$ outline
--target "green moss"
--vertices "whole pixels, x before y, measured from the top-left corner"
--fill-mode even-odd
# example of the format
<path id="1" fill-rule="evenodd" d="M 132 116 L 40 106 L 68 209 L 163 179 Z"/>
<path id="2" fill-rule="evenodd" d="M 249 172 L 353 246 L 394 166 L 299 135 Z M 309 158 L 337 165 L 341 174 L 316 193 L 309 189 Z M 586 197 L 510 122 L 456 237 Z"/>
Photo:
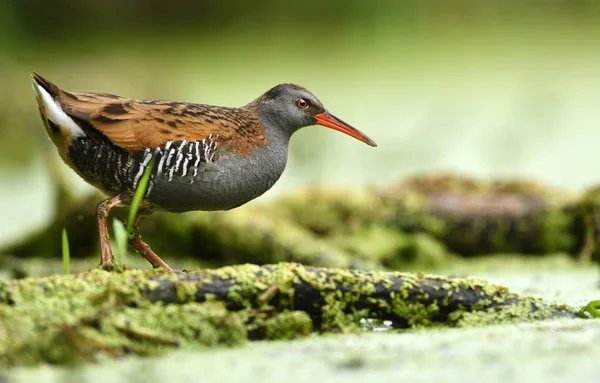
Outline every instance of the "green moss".
<path id="1" fill-rule="evenodd" d="M 271 204 L 263 207 L 272 215 L 289 220 L 317 235 L 323 237 L 329 237 L 351 233 L 367 224 L 374 222 L 378 219 L 381 208 L 381 201 L 376 194 L 368 190 L 360 192 L 327 188 L 311 188 L 295 192 L 278 199 Z"/>
<path id="2" fill-rule="evenodd" d="M 545 308 L 541 301 L 533 300 L 527 300 L 519 301 L 509 305 L 504 305 L 497 307 L 493 305 L 489 305 L 487 309 L 479 311 L 479 310 L 468 312 L 457 312 L 453 315 L 452 319 L 457 327 L 481 327 L 493 324 L 502 324 L 521 323 L 525 320 L 541 320 L 553 318 L 552 310 L 549 308 Z"/>
<path id="3" fill-rule="evenodd" d="M 119 268 L 117 272 L 108 272 L 98 269 L 75 275 L 58 275 L 45 278 L 6 281 L 0 282 L 0 365 L 34 364 L 42 361 L 61 364 L 124 355 L 156 355 L 177 347 L 211 347 L 241 344 L 248 339 L 291 339 L 308 335 L 314 330 L 322 332 L 358 332 L 363 330 L 362 319 L 391 320 L 394 327 L 413 328 L 451 326 L 477 326 L 488 324 L 546 319 L 558 316 L 576 317 L 572 308 L 546 304 L 534 298 L 520 297 L 501 287 L 476 279 L 452 279 L 416 273 L 367 272 L 358 270 L 317 268 L 288 263 L 281 263 L 262 267 L 248 264 L 201 271 L 183 276 L 160 270 L 141 271 Z"/>
<path id="4" fill-rule="evenodd" d="M 316 236 L 307 229 L 288 219 L 270 213 L 268 208 L 248 206 L 234 211 L 189 214 L 176 216 L 167 214 L 158 217 L 158 224 L 148 230 L 141 229 L 150 242 L 158 244 L 154 248 L 161 254 L 170 254 L 174 252 L 201 255 L 202 259 L 215 265 L 220 265 L 224 262 L 233 263 L 253 262 L 261 264 L 293 260 L 305 264 L 340 267 L 382 268 L 368 259 L 360 259 L 331 242 Z M 172 238 L 178 238 L 177 246 L 173 247 Z"/>
<path id="5" fill-rule="evenodd" d="M 100 270 L 93 270 L 73 277 L 63 276 L 17 281 L 8 281 L 0 285 L 0 300 L 6 303 L 0 304 L 0 365 L 29 365 L 43 361 L 62 364 L 94 359 L 104 356 L 111 357 L 130 354 L 147 355 L 156 355 L 177 347 L 210 347 L 240 344 L 247 340 L 249 331 L 262 331 L 268 339 L 289 339 L 310 334 L 313 323 L 305 313 L 293 312 L 267 317 L 260 313 L 227 310 L 224 303 L 213 301 L 198 303 L 193 301 L 199 284 L 177 283 L 177 304 L 150 303 L 142 294 L 160 287 L 151 277 L 173 278 L 173 274 L 157 271 L 126 270 L 120 273 L 110 273 Z M 220 270 L 222 275 L 232 274 L 226 270 Z M 260 284 L 252 287 L 256 289 L 262 288 Z"/>
<path id="6" fill-rule="evenodd" d="M 381 191 L 381 195 L 387 210 L 385 221 L 400 231 L 421 232 L 427 233 L 443 243 L 449 250 L 462 255 L 473 255 L 506 252 L 544 254 L 550 252 L 575 252 L 580 234 L 577 230 L 578 213 L 572 210 L 572 204 L 577 201 L 576 196 L 527 182 L 487 182 L 454 176 L 410 178 L 394 187 Z"/>
<path id="7" fill-rule="evenodd" d="M 582 198 L 526 182 L 486 182 L 454 176 L 436 177 L 415 177 L 385 188 L 352 191 L 323 188 L 311 188 L 285 196 L 268 203 L 248 205 L 228 212 L 200 212 L 185 214 L 157 214 L 142 221 L 140 229 L 153 248 L 164 258 L 194 257 L 200 265 L 210 267 L 249 262 L 260 264 L 294 261 L 309 265 L 346 268 L 359 268 L 372 270 L 434 268 L 455 260 L 459 256 L 499 253 L 545 254 L 552 252 L 577 253 L 581 243 L 585 243 L 583 259 L 590 258 L 596 251 L 595 245 L 599 224 L 595 218 L 596 193 L 593 189 Z M 72 240 L 72 255 L 97 253 L 96 243 L 81 233 L 81 227 L 69 228 Z M 44 242 L 44 248 L 59 248 L 50 242 L 61 238 L 49 228 L 49 242 Z M 94 249 L 86 251 L 80 250 L 79 237 Z M 97 231 L 94 220 L 89 220 L 87 230 L 94 235 Z M 79 206 L 80 211 L 72 212 L 69 220 L 77 221 L 76 217 L 85 207 Z M 17 254 L 31 254 L 21 249 L 11 249 Z M 31 241 L 41 243 L 38 235 Z"/>
<path id="8" fill-rule="evenodd" d="M 62 364 L 94 359 L 100 356 L 114 356 L 130 354 L 147 355 L 157 355 L 167 350 L 182 346 L 210 346 L 239 344 L 246 340 L 247 336 L 244 322 L 239 314 L 227 311 L 222 303 L 190 303 L 182 305 L 167 305 L 155 304 L 137 308 L 108 305 L 96 307 L 77 302 L 62 304 L 60 299 L 52 299 L 45 302 L 45 306 L 27 304 L 14 307 L 0 306 L 0 317 L 2 321 L 0 333 L 2 347 L 0 351 L 0 363 L 4 365 L 28 365 L 43 361 Z"/>
<path id="9" fill-rule="evenodd" d="M 273 340 L 290 340 L 309 335 L 313 330 L 313 325 L 312 320 L 308 314 L 302 311 L 293 311 L 280 313 L 268 318 L 256 320 L 250 327 L 250 331 L 254 331 L 260 334 L 260 339 Z"/>

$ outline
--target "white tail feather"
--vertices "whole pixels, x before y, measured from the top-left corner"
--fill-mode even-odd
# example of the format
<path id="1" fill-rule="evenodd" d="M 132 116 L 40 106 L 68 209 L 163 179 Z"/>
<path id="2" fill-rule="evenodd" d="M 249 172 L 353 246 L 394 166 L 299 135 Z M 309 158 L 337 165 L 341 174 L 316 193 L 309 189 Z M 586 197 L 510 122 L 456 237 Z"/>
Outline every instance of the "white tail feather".
<path id="1" fill-rule="evenodd" d="M 37 92 L 49 118 L 57 125 L 62 128 L 69 130 L 72 137 L 81 137 L 85 136 L 84 131 L 64 112 L 60 106 L 45 89 L 34 81 L 33 82 L 34 90 Z"/>

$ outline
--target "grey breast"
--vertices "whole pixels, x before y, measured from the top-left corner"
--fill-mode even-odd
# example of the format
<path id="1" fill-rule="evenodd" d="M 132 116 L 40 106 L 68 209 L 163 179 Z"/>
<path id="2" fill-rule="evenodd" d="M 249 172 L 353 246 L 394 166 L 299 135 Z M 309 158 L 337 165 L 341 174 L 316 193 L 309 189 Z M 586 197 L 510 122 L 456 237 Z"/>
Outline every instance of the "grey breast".
<path id="1" fill-rule="evenodd" d="M 186 141 L 169 142 L 155 150 L 155 163 L 146 198 L 156 206 L 167 211 L 178 212 L 197 210 L 228 210 L 239 206 L 261 195 L 273 186 L 284 170 L 287 159 L 287 145 L 273 147 L 262 147 L 255 149 L 253 153 L 245 156 L 218 148 L 218 137 L 209 136 L 206 140 L 192 142 Z"/>

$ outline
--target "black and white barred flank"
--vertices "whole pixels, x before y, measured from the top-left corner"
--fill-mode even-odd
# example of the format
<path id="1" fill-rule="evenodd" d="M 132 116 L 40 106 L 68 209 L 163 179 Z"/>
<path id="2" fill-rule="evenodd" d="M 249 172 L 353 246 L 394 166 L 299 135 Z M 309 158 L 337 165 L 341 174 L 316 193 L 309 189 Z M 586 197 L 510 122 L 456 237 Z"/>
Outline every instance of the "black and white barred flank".
<path id="1" fill-rule="evenodd" d="M 163 174 L 168 174 L 168 181 L 172 181 L 174 176 L 185 177 L 189 171 L 193 170 L 193 174 L 190 180 L 192 184 L 194 179 L 198 174 L 198 165 L 203 162 L 207 163 L 213 162 L 217 148 L 217 143 L 213 138 L 212 134 L 201 141 L 188 142 L 184 140 L 182 141 L 169 141 L 163 146 L 156 149 L 157 156 L 157 175 Z"/>
<path id="2" fill-rule="evenodd" d="M 73 144 L 69 150 L 69 156 L 73 164 L 86 180 L 111 193 L 116 193 L 127 190 L 133 192 L 137 187 L 153 155 L 156 156 L 146 196 L 150 193 L 158 176 L 164 181 L 170 182 L 175 178 L 184 178 L 189 179 L 189 183 L 193 183 L 198 174 L 201 165 L 212 162 L 216 159 L 217 147 L 216 136 L 211 135 L 200 141 L 169 141 L 160 147 L 153 150 L 149 148 L 131 153 L 118 147 L 107 140 L 94 140 L 87 137 L 73 138 Z"/>

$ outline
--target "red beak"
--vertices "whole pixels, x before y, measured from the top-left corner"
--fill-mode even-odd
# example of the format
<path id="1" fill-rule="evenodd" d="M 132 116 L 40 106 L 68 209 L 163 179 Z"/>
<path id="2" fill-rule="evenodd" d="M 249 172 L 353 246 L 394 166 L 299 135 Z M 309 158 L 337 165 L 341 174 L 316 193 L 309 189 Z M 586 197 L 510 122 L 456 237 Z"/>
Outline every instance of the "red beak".
<path id="1" fill-rule="evenodd" d="M 346 134 L 369 145 L 376 148 L 377 144 L 363 133 L 333 115 L 326 111 L 324 112 L 313 116 L 316 121 L 316 124 L 336 130 Z"/>

